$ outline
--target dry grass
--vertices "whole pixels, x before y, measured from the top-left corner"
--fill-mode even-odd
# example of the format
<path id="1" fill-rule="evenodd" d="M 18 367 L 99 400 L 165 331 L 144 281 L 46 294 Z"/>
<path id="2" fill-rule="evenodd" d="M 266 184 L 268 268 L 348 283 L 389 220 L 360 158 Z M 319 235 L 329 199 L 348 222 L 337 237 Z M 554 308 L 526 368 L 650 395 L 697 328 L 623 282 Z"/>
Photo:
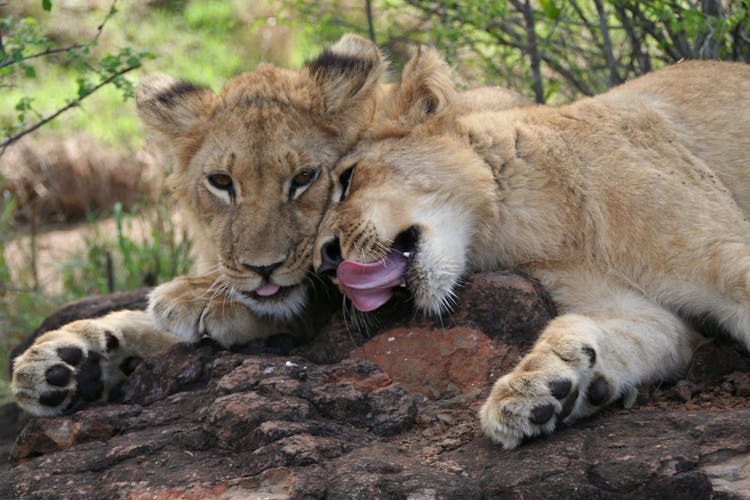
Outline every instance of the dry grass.
<path id="1" fill-rule="evenodd" d="M 163 178 L 149 157 L 144 154 L 133 154 L 125 150 L 106 146 L 91 139 L 87 135 L 77 134 L 62 138 L 51 136 L 26 138 L 10 146 L 0 159 L 0 174 L 5 180 L 5 189 L 19 202 L 13 219 L 15 223 L 27 224 L 34 220 L 38 224 L 43 224 L 80 221 L 89 213 L 108 213 L 117 201 L 127 206 L 137 201 L 148 201 L 160 187 L 159 179 Z"/>

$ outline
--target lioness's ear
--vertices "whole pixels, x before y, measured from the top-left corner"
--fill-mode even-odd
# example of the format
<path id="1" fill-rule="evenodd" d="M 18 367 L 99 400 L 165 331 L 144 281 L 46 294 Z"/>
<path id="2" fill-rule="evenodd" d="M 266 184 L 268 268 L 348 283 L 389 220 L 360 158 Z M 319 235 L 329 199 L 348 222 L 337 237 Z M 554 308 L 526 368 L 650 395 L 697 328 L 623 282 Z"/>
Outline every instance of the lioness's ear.
<path id="1" fill-rule="evenodd" d="M 451 71 L 447 64 L 433 48 L 420 46 L 404 67 L 398 88 L 394 95 L 387 112 L 391 118 L 397 118 L 399 122 L 411 125 L 416 125 L 452 106 L 458 97 L 451 78 Z"/>
<path id="2" fill-rule="evenodd" d="M 356 35 L 349 34 L 343 36 L 340 40 L 311 61 L 307 62 L 305 66 L 310 75 L 320 88 L 322 101 L 321 105 L 323 114 L 335 114 L 373 96 L 377 89 L 379 81 L 385 71 L 386 64 L 380 52 L 374 44 L 368 40 Z"/>
<path id="3" fill-rule="evenodd" d="M 217 96 L 212 90 L 184 81 L 178 81 L 166 75 L 157 74 L 148 77 L 142 81 L 136 92 L 136 103 L 139 116 L 147 126 L 160 133 L 169 139 L 175 140 L 186 136 L 206 119 L 212 112 L 216 104 Z"/>

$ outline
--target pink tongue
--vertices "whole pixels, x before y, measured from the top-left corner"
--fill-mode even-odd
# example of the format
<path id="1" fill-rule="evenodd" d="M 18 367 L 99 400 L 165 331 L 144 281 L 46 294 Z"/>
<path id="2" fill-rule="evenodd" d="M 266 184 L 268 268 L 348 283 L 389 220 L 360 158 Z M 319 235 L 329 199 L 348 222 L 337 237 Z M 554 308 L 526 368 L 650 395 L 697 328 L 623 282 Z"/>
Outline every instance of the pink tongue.
<path id="1" fill-rule="evenodd" d="M 375 262 L 365 264 L 347 260 L 341 263 L 337 270 L 337 277 L 344 292 L 358 310 L 365 312 L 374 310 L 381 306 L 390 299 L 393 294 L 393 288 L 403 283 L 403 278 L 407 265 L 407 258 L 397 251 L 393 250 L 386 258 Z"/>
<path id="2" fill-rule="evenodd" d="M 255 292 L 260 296 L 266 297 L 267 296 L 271 296 L 278 292 L 280 288 L 278 285 L 272 284 L 266 284 L 255 290 Z"/>

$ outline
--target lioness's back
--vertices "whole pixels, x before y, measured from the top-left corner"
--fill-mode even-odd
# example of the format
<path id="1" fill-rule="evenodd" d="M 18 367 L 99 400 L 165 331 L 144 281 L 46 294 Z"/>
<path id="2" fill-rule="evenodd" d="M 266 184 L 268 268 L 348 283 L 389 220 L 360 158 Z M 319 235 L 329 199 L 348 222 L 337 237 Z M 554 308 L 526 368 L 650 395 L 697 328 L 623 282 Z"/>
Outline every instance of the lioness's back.
<path id="1" fill-rule="evenodd" d="M 745 213 L 750 213 L 750 134 L 748 127 L 750 115 L 750 64 L 710 61 L 686 61 L 646 75 L 625 84 L 597 98 L 601 102 L 621 108 L 629 109 L 645 104 L 662 113 L 667 118 L 681 143 L 692 153 L 703 160 L 719 177 L 726 187 L 732 191 L 735 199 Z"/>

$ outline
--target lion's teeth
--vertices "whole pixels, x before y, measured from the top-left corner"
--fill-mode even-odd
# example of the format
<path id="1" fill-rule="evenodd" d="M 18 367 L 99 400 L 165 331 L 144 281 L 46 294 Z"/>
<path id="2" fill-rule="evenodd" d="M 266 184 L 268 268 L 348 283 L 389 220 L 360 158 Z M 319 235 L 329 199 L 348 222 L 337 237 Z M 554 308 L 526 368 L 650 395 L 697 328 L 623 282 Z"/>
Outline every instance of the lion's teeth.
<path id="1" fill-rule="evenodd" d="M 402 255 L 407 258 L 409 258 L 411 254 L 411 252 L 403 252 L 403 254 Z"/>

